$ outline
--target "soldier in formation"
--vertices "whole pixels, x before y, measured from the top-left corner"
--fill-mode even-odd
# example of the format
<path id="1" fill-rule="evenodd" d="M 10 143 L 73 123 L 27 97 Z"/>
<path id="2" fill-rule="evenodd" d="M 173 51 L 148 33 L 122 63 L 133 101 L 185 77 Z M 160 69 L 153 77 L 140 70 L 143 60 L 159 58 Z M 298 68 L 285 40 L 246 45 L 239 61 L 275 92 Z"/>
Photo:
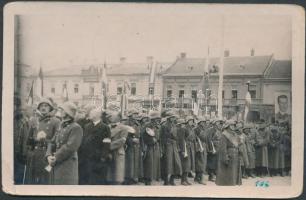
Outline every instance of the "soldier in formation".
<path id="1" fill-rule="evenodd" d="M 14 136 L 15 150 L 15 184 L 59 184 L 102 185 L 107 184 L 116 185 L 120 184 L 131 185 L 141 184 L 155 185 L 163 179 L 164 185 L 177 185 L 176 179 L 180 179 L 180 184 L 186 186 L 197 184 L 206 185 L 207 179 L 217 185 L 242 185 L 242 178 L 285 175 L 289 175 L 291 168 L 291 135 L 289 123 L 277 120 L 268 126 L 263 119 L 254 125 L 234 120 L 212 119 L 190 115 L 180 117 L 170 110 L 161 113 L 157 111 L 151 111 L 147 114 L 139 110 L 131 109 L 126 112 L 127 119 L 119 111 L 105 110 L 89 104 L 78 109 L 71 101 L 57 106 L 49 99 L 42 99 L 35 108 L 35 112 L 29 112 L 28 116 L 21 114 L 20 108 L 16 109 Z"/>

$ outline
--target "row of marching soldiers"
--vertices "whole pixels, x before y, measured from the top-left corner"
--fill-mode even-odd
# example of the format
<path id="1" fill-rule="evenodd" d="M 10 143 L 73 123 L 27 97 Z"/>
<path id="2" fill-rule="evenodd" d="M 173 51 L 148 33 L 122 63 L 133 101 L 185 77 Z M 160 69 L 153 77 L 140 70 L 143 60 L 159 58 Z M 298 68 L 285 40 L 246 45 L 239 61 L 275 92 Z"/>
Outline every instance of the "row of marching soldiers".
<path id="1" fill-rule="evenodd" d="M 255 124 L 245 124 L 241 121 L 215 119 L 211 120 L 205 118 L 189 116 L 181 118 L 171 111 L 160 112 L 152 111 L 147 115 L 134 110 L 128 111 L 127 118 L 122 118 L 119 112 L 104 110 L 90 106 L 86 106 L 82 109 L 78 109 L 72 102 L 66 102 L 56 108 L 51 99 L 43 99 L 32 114 L 16 111 L 14 125 L 14 172 L 16 184 L 46 184 L 67 185 L 74 184 L 87 185 L 122 184 L 127 185 L 144 183 L 146 185 L 150 185 L 154 182 L 163 180 L 164 185 L 175 185 L 175 179 L 181 179 L 181 185 L 192 185 L 189 181 L 192 177 L 195 183 L 206 185 L 205 175 L 208 174 L 208 180 L 214 182 L 218 185 L 242 185 L 242 178 L 262 176 L 290 175 L 291 166 L 291 132 L 288 122 L 275 122 L 268 125 L 262 120 Z"/>

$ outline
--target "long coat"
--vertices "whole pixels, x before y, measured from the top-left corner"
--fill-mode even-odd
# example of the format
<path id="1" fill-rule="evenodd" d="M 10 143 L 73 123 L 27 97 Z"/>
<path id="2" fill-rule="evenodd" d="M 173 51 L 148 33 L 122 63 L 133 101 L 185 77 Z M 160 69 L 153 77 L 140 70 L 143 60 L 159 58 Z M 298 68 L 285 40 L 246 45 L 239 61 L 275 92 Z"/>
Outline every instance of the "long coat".
<path id="1" fill-rule="evenodd" d="M 143 166 L 144 178 L 149 179 L 147 180 L 152 180 L 155 178 L 154 175 L 154 149 L 157 141 L 155 137 L 150 135 L 146 132 L 146 128 L 149 128 L 153 130 L 154 132 L 154 127 L 152 123 L 149 123 L 145 125 L 144 129 L 142 129 L 142 136 L 143 144 L 142 142 L 143 156 Z"/>
<path id="2" fill-rule="evenodd" d="M 200 173 L 204 173 L 206 172 L 207 160 L 207 136 L 208 132 L 202 127 L 198 126 L 195 130 L 196 139 L 195 144 L 195 172 Z"/>
<path id="3" fill-rule="evenodd" d="M 216 180 L 216 185 L 227 186 L 241 185 L 241 171 L 239 161 L 239 152 L 238 148 L 239 144 L 239 139 L 237 135 L 233 132 L 229 130 L 224 130 L 222 135 L 220 139 L 220 143 L 218 157 L 218 166 Z"/>
<path id="4" fill-rule="evenodd" d="M 178 139 L 178 143 L 181 160 L 182 170 L 182 172 L 190 172 L 191 170 L 191 149 L 189 143 L 187 143 L 188 134 L 189 134 L 186 128 L 181 126 L 177 128 Z"/>
<path id="5" fill-rule="evenodd" d="M 221 131 L 213 127 L 210 127 L 208 131 L 207 144 L 207 148 L 208 152 L 207 157 L 207 168 L 211 170 L 215 170 L 217 169 L 218 159 L 218 153 L 220 140 L 222 133 Z"/>
<path id="6" fill-rule="evenodd" d="M 268 152 L 269 164 L 269 168 L 274 169 L 279 169 L 280 167 L 280 150 L 281 140 L 281 136 L 279 132 L 279 131 L 274 129 L 270 131 L 270 139 L 268 147 Z"/>
<path id="7" fill-rule="evenodd" d="M 48 147 L 47 156 L 52 155 L 52 149 L 55 149 L 54 154 L 56 161 L 55 165 L 53 168 L 53 178 L 52 183 L 56 185 L 74 185 L 78 184 L 78 157 L 77 152 L 81 144 L 82 139 L 83 135 L 83 131 L 81 127 L 77 123 L 72 120 L 67 121 L 63 121 L 61 124 L 59 129 Z"/>
<path id="8" fill-rule="evenodd" d="M 246 139 L 245 141 L 248 158 L 249 164 L 247 167 L 249 169 L 254 169 L 255 167 L 255 165 L 256 157 L 254 143 L 255 145 L 255 134 L 252 130 L 247 136 L 246 134 Z"/>
<path id="9" fill-rule="evenodd" d="M 268 167 L 268 151 L 269 135 L 268 131 L 265 130 L 267 129 L 258 129 L 255 133 L 255 141 L 256 141 L 255 145 L 256 159 L 256 167 Z"/>
<path id="10" fill-rule="evenodd" d="M 109 143 L 105 143 L 102 141 L 106 138 L 110 138 L 111 132 L 110 134 L 110 129 L 107 125 L 102 122 L 95 124 L 91 122 L 85 126 L 84 131 L 84 135 L 82 143 L 79 149 L 79 158 L 85 159 L 80 162 L 85 164 L 81 167 L 83 168 L 79 168 L 80 173 L 83 179 L 86 175 L 88 177 L 87 181 L 81 180 L 80 179 L 80 183 L 87 184 L 103 184 L 106 180 L 106 166 L 108 161 L 109 151 L 110 146 Z"/>
<path id="11" fill-rule="evenodd" d="M 194 127 L 190 126 L 187 123 L 186 128 L 188 133 L 188 137 L 186 139 L 188 149 L 189 147 L 190 155 L 189 153 L 190 157 L 191 167 L 191 171 L 195 171 L 195 150 L 196 136 L 194 132 Z"/>
<path id="12" fill-rule="evenodd" d="M 163 145 L 164 152 L 165 156 L 164 158 L 165 166 L 165 174 L 177 175 L 181 175 L 182 171 L 181 161 L 180 158 L 178 150 L 178 146 L 177 141 L 178 143 L 177 133 L 177 129 L 175 125 L 170 123 L 171 122 L 166 122 L 161 128 L 161 136 L 164 144 Z"/>
<path id="13" fill-rule="evenodd" d="M 286 132 L 283 137 L 284 152 L 285 154 L 285 167 L 290 168 L 291 166 L 291 136 L 290 132 Z"/>
<path id="14" fill-rule="evenodd" d="M 239 138 L 239 151 L 240 165 L 247 168 L 249 164 L 248 153 L 247 154 L 247 149 L 245 141 L 246 141 L 246 136 L 245 134 L 240 132 L 238 136 Z"/>
<path id="15" fill-rule="evenodd" d="M 128 134 L 128 136 L 126 142 L 126 147 L 125 164 L 125 178 L 137 180 L 139 178 L 140 162 L 140 134 L 138 126 L 139 125 L 130 120 L 128 120 L 125 124 L 134 128 L 136 132 L 135 134 Z"/>
<path id="16" fill-rule="evenodd" d="M 60 125 L 60 120 L 56 118 L 49 115 L 34 119 L 32 121 L 28 136 L 27 144 L 29 148 L 27 162 L 27 176 L 26 174 L 27 179 L 26 183 L 31 184 L 52 184 L 50 178 L 50 174 L 44 169 L 48 164 L 45 155 L 46 155 L 47 147 L 50 142 L 55 135 Z M 41 131 L 46 132 L 46 139 L 38 141 L 37 134 Z"/>
<path id="17" fill-rule="evenodd" d="M 120 183 L 124 181 L 125 171 L 125 151 L 124 146 L 125 148 L 126 139 L 128 135 L 128 129 L 126 125 L 120 124 L 115 127 L 111 129 L 111 140 L 110 149 L 112 157 L 112 159 L 108 167 L 107 174 L 107 180 L 111 182 Z"/>
<path id="18" fill-rule="evenodd" d="M 154 144 L 153 153 L 153 176 L 154 180 L 159 181 L 161 177 L 161 156 L 160 139 L 160 126 L 156 124 L 153 125 L 153 129 L 155 133 L 154 139 L 155 137 L 156 141 Z"/>

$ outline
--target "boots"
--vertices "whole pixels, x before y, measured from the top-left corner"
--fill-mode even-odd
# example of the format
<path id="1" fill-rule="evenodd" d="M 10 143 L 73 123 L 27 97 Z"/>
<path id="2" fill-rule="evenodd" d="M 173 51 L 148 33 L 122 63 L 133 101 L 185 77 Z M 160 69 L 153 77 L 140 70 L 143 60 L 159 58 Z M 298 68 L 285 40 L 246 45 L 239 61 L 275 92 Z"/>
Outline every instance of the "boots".
<path id="1" fill-rule="evenodd" d="M 164 185 L 169 185 L 169 183 L 170 175 L 168 175 L 164 177 Z"/>
<path id="2" fill-rule="evenodd" d="M 199 183 L 203 185 L 207 185 L 206 184 L 204 173 L 203 172 L 200 176 L 200 182 Z"/>
<path id="3" fill-rule="evenodd" d="M 170 185 L 175 186 L 176 184 L 174 182 L 174 177 L 175 176 L 171 175 L 170 179 L 170 183 L 169 181 Z"/>
<path id="4" fill-rule="evenodd" d="M 187 182 L 187 172 L 183 172 L 181 179 L 181 185 L 188 186 L 189 184 Z"/>

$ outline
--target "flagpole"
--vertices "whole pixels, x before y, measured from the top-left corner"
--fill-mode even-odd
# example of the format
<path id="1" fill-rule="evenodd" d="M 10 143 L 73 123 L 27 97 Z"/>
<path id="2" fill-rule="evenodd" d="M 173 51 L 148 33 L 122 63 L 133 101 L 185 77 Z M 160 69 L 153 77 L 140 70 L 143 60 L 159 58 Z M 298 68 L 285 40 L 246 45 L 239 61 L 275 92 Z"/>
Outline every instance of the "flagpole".
<path id="1" fill-rule="evenodd" d="M 220 60 L 219 75 L 219 79 L 218 96 L 218 118 L 223 118 L 222 110 L 223 106 L 223 100 L 222 96 L 223 86 L 223 77 L 224 59 L 224 23 L 224 15 L 222 15 L 221 24 L 221 50 Z"/>

